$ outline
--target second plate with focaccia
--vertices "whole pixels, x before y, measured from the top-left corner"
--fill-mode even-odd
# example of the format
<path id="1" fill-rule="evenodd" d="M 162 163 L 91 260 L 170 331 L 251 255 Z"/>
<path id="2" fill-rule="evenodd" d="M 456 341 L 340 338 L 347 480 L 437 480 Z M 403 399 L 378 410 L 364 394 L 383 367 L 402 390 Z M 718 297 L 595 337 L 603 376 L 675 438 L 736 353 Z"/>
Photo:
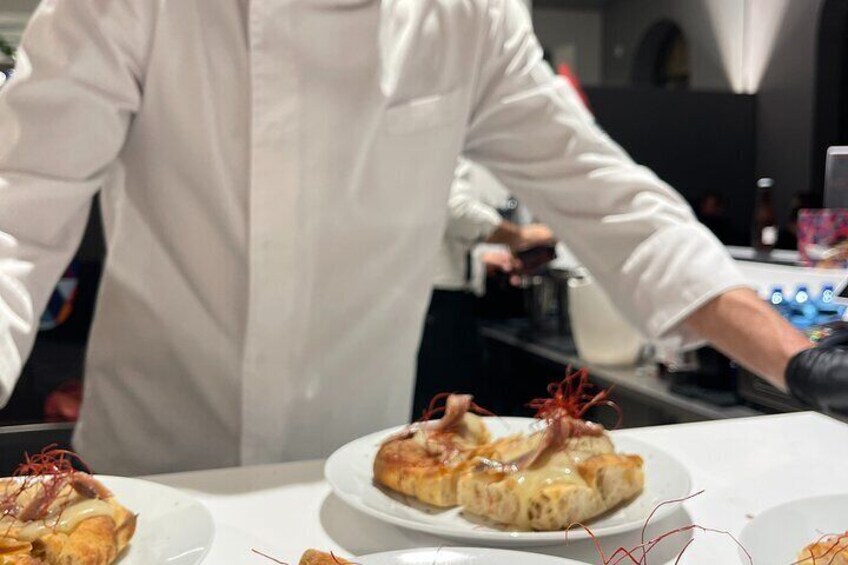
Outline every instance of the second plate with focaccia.
<path id="1" fill-rule="evenodd" d="M 361 565 L 408 565 L 412 564 L 431 565 L 587 565 L 573 560 L 544 555 L 478 548 L 466 548 L 441 547 L 437 548 L 398 551 L 367 555 L 355 558 L 355 563 Z M 329 553 L 309 549 L 303 556 L 298 565 L 354 565 L 354 563 Z"/>
<path id="2" fill-rule="evenodd" d="M 47 469 L 47 473 L 21 475 L 0 480 L 0 565 L 111 565 L 126 551 L 135 531 L 137 516 L 129 509 L 122 505 L 112 491 L 90 474 L 74 469 L 70 459 L 60 450 L 41 453 L 27 462 L 34 468 Z"/>
<path id="3" fill-rule="evenodd" d="M 75 473 L 66 477 L 49 475 L 32 478 L 22 476 L 0 479 L 0 565 L 147 565 L 198 565 L 210 549 L 214 534 L 213 521 L 207 509 L 186 494 L 171 488 L 144 480 Z"/>
<path id="4" fill-rule="evenodd" d="M 740 541 L 749 553 L 756 564 L 803 565 L 848 565 L 848 493 L 842 492 L 823 496 L 807 497 L 791 501 L 754 514 L 739 536 Z M 787 489 L 780 494 L 787 497 L 793 496 L 792 489 Z M 746 556 L 740 556 L 746 562 Z M 786 474 L 791 477 L 791 470 Z"/>

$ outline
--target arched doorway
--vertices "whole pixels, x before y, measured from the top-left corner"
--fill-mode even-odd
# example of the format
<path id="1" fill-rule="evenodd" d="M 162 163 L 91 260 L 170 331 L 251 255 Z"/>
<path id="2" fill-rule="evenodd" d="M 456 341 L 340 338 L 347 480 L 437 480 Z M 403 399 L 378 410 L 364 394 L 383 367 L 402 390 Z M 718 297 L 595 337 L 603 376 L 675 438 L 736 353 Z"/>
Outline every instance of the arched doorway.
<path id="1" fill-rule="evenodd" d="M 836 145 L 848 145 L 848 0 L 824 0 L 819 16 L 817 43 L 812 158 L 811 191 L 817 200 L 821 201 L 824 185 L 826 156 L 827 148 Z"/>
<path id="2" fill-rule="evenodd" d="M 634 85 L 648 86 L 671 89 L 682 89 L 689 88 L 690 82 L 690 60 L 688 43 L 682 29 L 674 22 L 670 20 L 661 20 L 650 27 L 637 48 L 633 64 L 632 81 Z"/>

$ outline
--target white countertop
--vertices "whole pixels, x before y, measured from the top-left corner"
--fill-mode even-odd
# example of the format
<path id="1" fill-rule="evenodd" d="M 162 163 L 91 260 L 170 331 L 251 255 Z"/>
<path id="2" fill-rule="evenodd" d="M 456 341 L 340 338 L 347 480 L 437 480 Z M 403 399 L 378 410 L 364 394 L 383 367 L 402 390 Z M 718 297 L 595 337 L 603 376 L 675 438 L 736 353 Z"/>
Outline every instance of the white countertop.
<path id="1" fill-rule="evenodd" d="M 848 425 L 812 412 L 628 430 L 620 432 L 650 442 L 681 460 L 690 470 L 695 490 L 706 490 L 703 495 L 684 504 L 678 512 L 657 525 L 656 534 L 693 523 L 738 534 L 753 515 L 778 504 L 804 497 L 848 492 L 844 469 L 848 469 Z M 332 550 L 343 556 L 359 555 L 388 550 L 453 545 L 437 538 L 408 532 L 358 513 L 333 496 L 323 477 L 323 461 L 159 475 L 152 479 L 182 489 L 197 497 L 212 511 L 217 529 L 212 552 L 204 563 L 211 565 L 266 565 L 272 563 L 251 553 L 252 547 L 294 564 L 304 549 L 311 547 Z M 743 563 L 734 544 L 729 539 L 699 533 L 681 563 L 709 565 Z M 567 546 L 540 550 L 597 564 L 600 560 L 589 542 L 573 542 Z M 638 543 L 638 533 L 604 538 L 603 545 L 608 554 L 623 543 L 630 547 Z M 670 546 L 663 552 L 659 548 L 651 554 L 654 565 L 674 559 L 676 550 Z"/>

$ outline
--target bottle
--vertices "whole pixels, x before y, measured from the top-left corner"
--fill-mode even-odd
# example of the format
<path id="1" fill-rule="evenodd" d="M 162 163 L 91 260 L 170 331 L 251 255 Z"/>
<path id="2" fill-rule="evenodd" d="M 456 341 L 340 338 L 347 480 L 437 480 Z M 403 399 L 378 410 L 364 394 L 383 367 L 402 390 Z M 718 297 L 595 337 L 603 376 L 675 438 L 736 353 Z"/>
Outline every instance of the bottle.
<path id="1" fill-rule="evenodd" d="M 840 320 L 845 311 L 845 307 L 837 304 L 834 301 L 835 292 L 832 284 L 824 284 L 818 297 L 815 302 L 815 304 L 819 312 L 819 317 L 816 323 L 825 323 Z"/>
<path id="2" fill-rule="evenodd" d="M 788 319 L 790 315 L 789 306 L 788 302 L 784 294 L 781 286 L 776 286 L 772 288 L 769 298 L 769 301 L 781 316 Z"/>
<path id="3" fill-rule="evenodd" d="M 754 215 L 752 233 L 752 247 L 756 250 L 762 252 L 767 252 L 772 250 L 777 242 L 778 234 L 778 230 L 775 213 L 772 201 L 772 193 L 774 182 L 772 178 L 761 178 L 757 183 L 757 198 Z"/>
<path id="4" fill-rule="evenodd" d="M 790 320 L 796 327 L 803 328 L 809 327 L 810 325 L 814 324 L 819 314 L 819 310 L 813 300 L 806 285 L 799 285 L 793 298 L 790 304 L 791 315 Z"/>
<path id="5" fill-rule="evenodd" d="M 829 284 L 823 284 L 820 294 L 816 301 L 818 307 L 821 312 L 831 314 L 836 313 L 836 306 L 833 301 L 834 297 L 834 287 Z"/>

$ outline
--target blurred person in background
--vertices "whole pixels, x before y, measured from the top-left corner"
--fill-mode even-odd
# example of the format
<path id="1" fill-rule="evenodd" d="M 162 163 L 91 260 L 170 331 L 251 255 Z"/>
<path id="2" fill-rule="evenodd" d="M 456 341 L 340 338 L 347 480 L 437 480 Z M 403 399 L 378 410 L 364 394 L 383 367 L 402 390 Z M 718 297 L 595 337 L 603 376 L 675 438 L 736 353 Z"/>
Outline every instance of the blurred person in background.
<path id="1" fill-rule="evenodd" d="M 480 396 L 483 351 L 476 308 L 478 297 L 484 295 L 487 277 L 498 273 L 517 278 L 522 266 L 513 252 L 553 243 L 553 234 L 546 226 L 539 224 L 519 225 L 504 219 L 497 210 L 507 202 L 509 195 L 505 188 L 478 166 L 464 159 L 460 159 L 448 199 L 446 229 L 438 254 L 434 287 L 425 320 L 421 344 L 418 353 L 413 418 L 419 418 L 434 396 L 443 392 L 467 392 Z"/>
<path id="2" fill-rule="evenodd" d="M 735 235 L 733 226 L 731 221 L 727 214 L 725 199 L 718 191 L 708 191 L 699 198 L 696 209 L 698 220 L 713 232 L 720 241 L 725 244 L 732 244 L 735 240 Z"/>

